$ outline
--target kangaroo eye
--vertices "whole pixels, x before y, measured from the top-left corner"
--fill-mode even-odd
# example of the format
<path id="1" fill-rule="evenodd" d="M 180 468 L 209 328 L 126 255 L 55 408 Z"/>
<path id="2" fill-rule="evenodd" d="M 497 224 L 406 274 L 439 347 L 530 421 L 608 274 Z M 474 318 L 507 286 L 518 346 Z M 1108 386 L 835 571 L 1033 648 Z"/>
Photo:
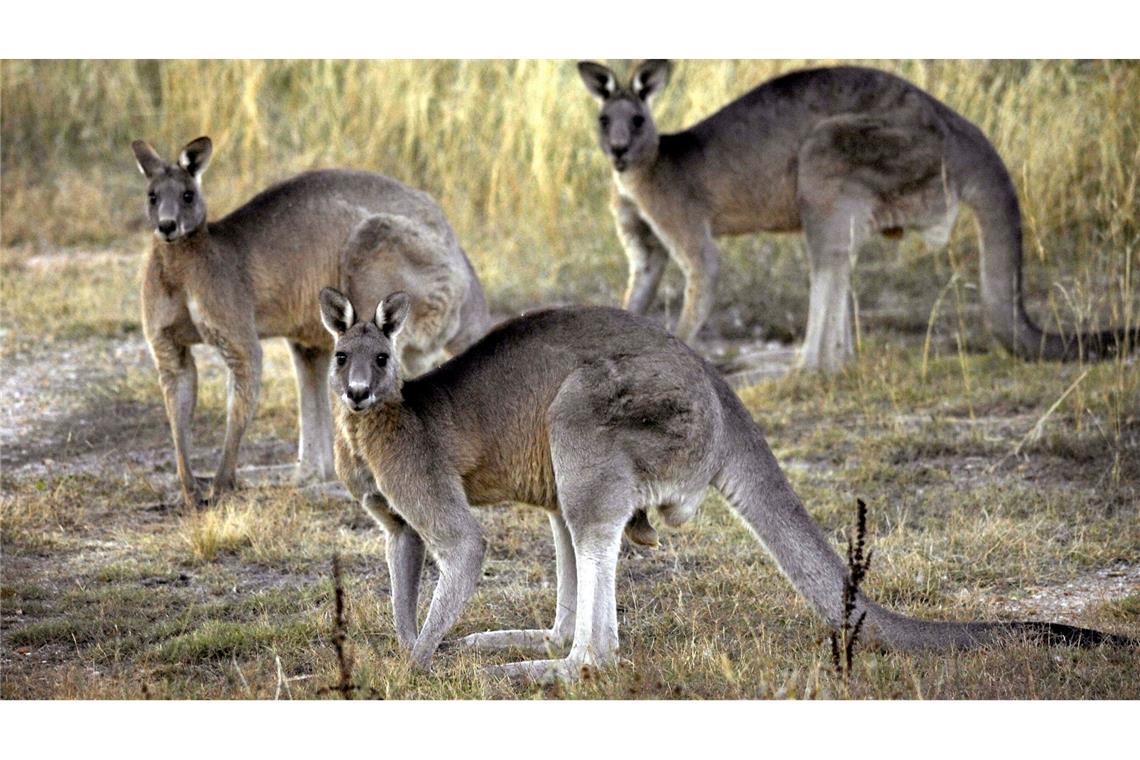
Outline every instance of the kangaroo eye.
<path id="1" fill-rule="evenodd" d="M 338 367 L 342 367 L 345 365 L 347 358 L 346 354 L 342 352 L 337 352 L 335 355 L 335 359 Z"/>
<path id="2" fill-rule="evenodd" d="M 187 204 L 193 203 L 195 196 L 194 192 L 190 191 L 184 192 L 182 197 L 184 202 Z"/>
<path id="3" fill-rule="evenodd" d="M 385 367 L 389 357 L 388 353 L 381 353 L 376 356 L 375 362 L 377 366 L 381 368 Z"/>
<path id="4" fill-rule="evenodd" d="M 148 194 L 148 200 L 151 205 L 157 205 L 157 198 L 156 194 L 152 192 Z"/>
<path id="5" fill-rule="evenodd" d="M 640 129 L 644 125 L 645 119 L 642 115 L 634 115 L 631 120 L 632 124 L 635 129 Z"/>
<path id="6" fill-rule="evenodd" d="M 602 114 L 599 118 L 599 124 L 603 129 L 607 128 L 610 124 L 610 118 L 606 115 Z"/>

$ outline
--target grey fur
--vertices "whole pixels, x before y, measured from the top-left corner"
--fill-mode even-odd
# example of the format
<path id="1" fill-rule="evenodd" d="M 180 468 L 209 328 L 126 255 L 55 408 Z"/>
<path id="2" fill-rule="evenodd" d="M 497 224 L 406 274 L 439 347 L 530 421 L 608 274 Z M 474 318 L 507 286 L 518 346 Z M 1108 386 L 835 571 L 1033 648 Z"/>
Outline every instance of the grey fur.
<path id="1" fill-rule="evenodd" d="M 540 653 L 569 644 L 566 658 L 515 663 L 492 669 L 498 674 L 530 678 L 577 677 L 582 667 L 612 665 L 619 651 L 614 582 L 621 534 L 634 511 L 656 507 L 665 523 L 676 526 L 692 518 L 710 485 L 718 488 L 799 590 L 832 626 L 840 622 L 845 567 L 792 490 L 750 414 L 713 367 L 678 340 L 641 318 L 617 309 L 583 308 L 536 312 L 502 324 L 466 352 L 421 377 L 404 382 L 393 363 L 374 361 L 393 352 L 393 339 L 367 319 L 335 332 L 337 360 L 331 367 L 330 384 L 344 403 L 337 404 L 337 472 L 389 535 L 389 559 L 397 633 L 418 667 L 426 667 L 480 579 L 485 543 L 470 507 L 514 500 L 547 510 L 555 539 L 558 584 L 555 619 L 550 629 L 498 631 L 467 636 L 461 643 L 479 649 L 524 647 Z M 860 597 L 857 611 L 865 611 L 868 636 L 896 648 L 971 646 L 998 639 L 1018 624 L 938 623 L 903 617 Z M 415 607 L 425 546 L 439 565 L 440 575 L 426 619 L 416 635 Z M 1101 633 L 1035 623 L 1029 632 L 1087 644 L 1107 639 Z M 368 397 L 350 398 L 345 389 L 353 373 L 367 373 Z M 337 294 L 327 290 L 321 295 L 326 324 L 338 322 Z M 384 301 L 381 311 L 400 300 L 397 293 Z"/>
<path id="2" fill-rule="evenodd" d="M 202 490 L 190 467 L 190 422 L 196 401 L 197 373 L 189 346 L 202 341 L 219 349 L 229 371 L 226 437 L 211 494 L 217 495 L 234 485 L 238 449 L 245 427 L 254 414 L 261 380 L 261 339 L 280 336 L 289 340 L 298 383 L 300 422 L 298 476 L 328 478 L 333 474 L 332 425 L 326 382 L 331 343 L 318 318 L 317 295 L 323 286 L 338 285 L 360 309 L 371 309 L 382 295 L 398 288 L 408 291 L 414 299 L 401 359 L 410 375 L 424 371 L 448 353 L 460 352 L 487 330 L 489 318 L 481 286 L 440 208 L 430 196 L 377 173 L 341 170 L 310 171 L 271 186 L 219 221 L 209 223 L 200 181 L 212 154 L 210 138 L 201 137 L 185 146 L 176 163 L 168 163 L 142 140 L 131 144 L 138 164 L 148 182 L 148 215 L 156 235 L 144 268 L 142 296 L 144 330 L 158 369 L 174 442 L 179 479 L 186 503 L 199 504 Z"/>
<path id="3" fill-rule="evenodd" d="M 991 331 L 1007 349 L 1024 358 L 1068 359 L 1110 356 L 1140 341 L 1140 329 L 1067 336 L 1043 333 L 1025 313 L 1022 292 L 1022 228 L 1015 188 L 998 154 L 979 128 L 911 83 L 885 72 L 857 67 L 820 68 L 789 73 L 764 83 L 701 122 L 676 134 L 658 134 L 647 101 L 665 85 L 671 68 L 667 60 L 643 62 L 623 87 L 610 69 L 588 61 L 578 64 L 584 84 L 601 103 L 597 138 L 614 167 L 613 213 L 631 268 L 623 306 L 642 314 L 650 305 L 669 256 L 679 264 L 686 278 L 684 305 L 675 332 L 691 342 L 711 311 L 720 256 L 715 237 L 762 231 L 805 233 L 811 264 L 810 309 L 801 365 L 828 370 L 839 368 L 853 352 L 849 296 L 851 269 L 856 253 L 870 235 L 920 231 L 932 242 L 944 245 L 961 201 L 974 209 L 982 240 L 981 293 Z"/>

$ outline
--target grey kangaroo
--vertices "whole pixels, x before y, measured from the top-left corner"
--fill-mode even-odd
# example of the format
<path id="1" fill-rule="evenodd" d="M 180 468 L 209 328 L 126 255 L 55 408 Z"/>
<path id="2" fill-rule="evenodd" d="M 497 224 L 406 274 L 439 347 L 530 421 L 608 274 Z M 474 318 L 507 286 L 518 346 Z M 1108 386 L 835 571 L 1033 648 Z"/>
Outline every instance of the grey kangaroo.
<path id="1" fill-rule="evenodd" d="M 324 285 L 340 285 L 363 310 L 396 288 L 413 295 L 408 337 L 400 356 L 410 375 L 426 370 L 444 352 L 459 353 L 485 332 L 490 322 L 480 283 L 439 207 L 430 196 L 379 174 L 341 170 L 309 171 L 268 188 L 219 221 L 209 222 L 200 181 L 213 153 L 210 138 L 201 137 L 184 146 L 176 163 L 167 163 L 143 140 L 131 144 L 139 167 L 147 180 L 147 210 L 155 241 L 143 268 L 142 325 L 158 370 L 174 444 L 179 482 L 187 505 L 202 502 L 202 486 L 190 466 L 190 424 L 197 397 L 197 373 L 190 345 L 204 342 L 217 348 L 229 370 L 227 420 L 222 456 L 212 485 L 211 498 L 234 486 L 239 443 L 255 409 L 262 375 L 260 339 L 278 336 L 288 339 L 296 371 L 300 423 L 298 476 L 333 477 L 333 432 L 326 371 L 332 345 L 318 318 L 317 295 Z"/>
<path id="2" fill-rule="evenodd" d="M 670 255 L 686 276 L 683 307 L 675 331 L 686 342 L 693 341 L 712 308 L 720 255 L 715 237 L 764 231 L 804 233 L 811 263 L 810 308 L 800 363 L 805 368 L 835 370 L 854 353 L 849 298 L 851 268 L 857 251 L 872 234 L 899 237 L 905 230 L 920 230 L 932 246 L 946 244 L 961 201 L 972 208 L 981 234 L 981 291 L 989 328 L 1005 347 L 1022 358 L 1066 359 L 1107 357 L 1140 340 L 1140 329 L 1067 336 L 1045 333 L 1028 318 L 1022 296 L 1022 226 L 1015 188 L 998 153 L 976 126 L 909 82 L 881 71 L 854 67 L 820 68 L 789 73 L 764 83 L 697 124 L 676 134 L 658 134 L 649 106 L 669 81 L 671 63 L 652 59 L 641 64 L 624 85 L 609 68 L 589 61 L 577 64 L 582 80 L 599 102 L 598 139 L 614 170 L 613 216 L 630 265 L 624 308 L 643 314 L 650 305 Z"/>
<path id="3" fill-rule="evenodd" d="M 623 529 L 634 512 L 655 506 L 666 523 L 676 527 L 693 517 L 710 484 L 720 490 L 794 585 L 832 626 L 840 623 L 846 567 L 795 495 L 751 416 L 715 369 L 680 341 L 644 319 L 618 309 L 582 308 L 536 312 L 501 324 L 464 353 L 419 378 L 405 382 L 394 360 L 410 300 L 400 292 L 383 299 L 372 320 L 358 320 L 343 294 L 327 288 L 320 295 L 323 323 L 337 337 L 329 381 L 337 397 L 337 473 L 385 531 L 397 635 L 417 666 L 425 669 L 480 579 L 485 543 L 470 507 L 514 500 L 547 510 L 556 548 L 556 611 L 551 629 L 495 631 L 470 635 L 459 642 L 475 649 L 522 648 L 539 652 L 570 644 L 566 658 L 512 663 L 492 670 L 499 675 L 537 679 L 578 677 L 582 667 L 613 664 L 619 650 L 614 576 Z M 922 621 L 896 614 L 859 595 L 856 612 L 866 612 L 866 630 L 879 644 L 904 649 L 977 646 L 1017 632 L 1048 641 L 1088 644 L 1131 641 L 1094 631 L 1047 623 L 958 623 Z M 416 606 L 425 549 L 437 560 L 439 577 L 424 624 L 417 632 Z"/>

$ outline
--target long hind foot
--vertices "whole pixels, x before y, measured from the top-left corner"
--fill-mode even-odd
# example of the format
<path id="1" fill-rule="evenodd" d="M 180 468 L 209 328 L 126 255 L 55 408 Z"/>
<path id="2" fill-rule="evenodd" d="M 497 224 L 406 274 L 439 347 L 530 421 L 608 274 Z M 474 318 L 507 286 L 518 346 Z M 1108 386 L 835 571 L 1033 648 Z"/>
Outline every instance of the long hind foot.
<path id="1" fill-rule="evenodd" d="M 571 682 L 581 680 L 588 673 L 593 672 L 594 666 L 566 658 L 516 662 L 484 667 L 482 672 L 490 678 L 503 678 L 513 681 L 548 685 L 558 681 Z"/>
<path id="2" fill-rule="evenodd" d="M 503 630 L 477 633 L 466 636 L 454 642 L 454 646 L 481 651 L 492 651 L 508 649 L 518 649 L 541 654 L 549 654 L 566 648 L 570 642 L 570 635 L 561 635 L 550 629 L 523 629 L 521 630 Z"/>
<path id="3" fill-rule="evenodd" d="M 296 476 L 297 468 L 296 464 L 276 464 L 274 465 L 254 465 L 243 467 L 236 473 L 241 477 L 243 483 L 253 486 L 287 484 Z"/>

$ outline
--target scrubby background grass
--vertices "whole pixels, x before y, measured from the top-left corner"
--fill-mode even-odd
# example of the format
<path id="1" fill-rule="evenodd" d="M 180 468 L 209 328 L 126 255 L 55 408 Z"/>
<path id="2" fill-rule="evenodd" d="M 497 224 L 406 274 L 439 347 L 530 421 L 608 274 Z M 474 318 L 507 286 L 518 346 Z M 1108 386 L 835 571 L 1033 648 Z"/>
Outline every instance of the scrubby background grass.
<path id="1" fill-rule="evenodd" d="M 3 244 L 48 247 L 118 243 L 141 221 L 143 188 L 128 147 L 132 138 L 147 138 L 167 157 L 198 134 L 211 134 L 217 150 L 205 184 L 212 215 L 224 214 L 270 182 L 311 167 L 341 165 L 382 171 L 435 194 L 451 217 L 496 305 L 508 310 L 553 300 L 611 302 L 624 282 L 624 266 L 608 214 L 609 172 L 593 138 L 596 105 L 581 85 L 572 61 L 4 61 L 0 109 L 0 159 L 3 165 Z M 980 126 L 993 141 L 1017 182 L 1026 218 L 1028 288 L 1035 313 L 1045 321 L 1069 322 L 1090 312 L 1108 321 L 1131 307 L 1121 303 L 1122 261 L 1137 254 L 1137 172 L 1140 165 L 1140 66 L 1134 62 L 970 61 L 872 61 L 924 87 Z M 730 241 L 717 312 L 724 326 L 761 324 L 772 337 L 801 335 L 806 297 L 806 263 L 796 235 Z M 656 107 L 660 127 L 667 131 L 691 124 L 772 75 L 825 61 L 682 61 Z M 856 270 L 863 306 L 896 307 L 900 291 L 916 300 L 915 308 L 890 311 L 912 327 L 921 325 L 949 274 L 948 260 L 906 242 Z M 956 235 L 967 282 L 974 282 L 973 235 Z M 678 301 L 675 275 L 666 285 L 666 297 Z"/>
<path id="2" fill-rule="evenodd" d="M 214 136 L 218 152 L 205 182 L 213 216 L 227 212 L 265 184 L 311 166 L 350 165 L 381 170 L 434 193 L 453 221 L 498 311 L 557 301 L 615 302 L 624 281 L 624 263 L 606 209 L 609 173 L 593 139 L 594 106 L 569 62 L 3 62 L 0 66 L 0 350 L 5 412 L 30 424 L 0 451 L 0 697 L 315 697 L 338 679 L 333 647 L 331 555 L 343 557 L 355 678 L 365 693 L 392 698 L 511 697 L 941 697 L 1140 698 L 1140 661 L 1129 651 L 1013 648 L 966 653 L 858 655 L 850 689 L 832 675 L 825 629 L 715 495 L 685 530 L 664 533 L 661 550 L 623 549 L 617 587 L 625 665 L 595 680 L 550 690 L 480 679 L 478 666 L 511 658 L 441 652 L 431 676 L 412 673 L 394 641 L 381 536 L 350 503 L 284 486 L 250 487 L 208 512 L 188 514 L 171 505 L 174 466 L 157 384 L 139 329 L 137 282 L 143 187 L 128 146 L 141 135 L 168 155 L 201 132 Z M 1060 615 L 1014 613 L 1036 590 L 1063 599 L 1062 585 L 1140 564 L 1140 374 L 1131 358 L 1092 366 L 1024 363 L 992 348 L 977 320 L 975 241 L 963 221 L 947 254 L 909 242 L 872 247 L 856 270 L 861 346 L 857 362 L 837 376 L 789 375 L 740 390 L 809 509 L 836 542 L 853 517 L 855 496 L 868 501 L 874 557 L 866 588 L 884 602 L 912 614 L 956 619 L 1048 617 L 1140 636 L 1140 588 Z M 1018 184 L 1027 224 L 1026 275 L 1031 311 L 1046 324 L 1139 323 L 1137 191 L 1140 162 L 1140 67 L 1133 62 L 875 62 L 916 82 L 982 126 L 997 145 Z M 544 516 L 533 510 L 506 508 L 480 512 L 490 546 L 483 582 L 454 632 L 546 625 L 553 609 L 553 554 Z M 799 237 L 752 236 L 729 242 L 712 333 L 795 338 L 806 320 L 807 270 Z M 656 108 L 663 130 L 687 125 L 768 76 L 808 62 L 685 62 Z M 261 405 L 243 446 L 243 464 L 287 461 L 294 453 L 295 393 L 286 347 L 269 340 Z M 196 468 L 207 473 L 216 463 L 224 418 L 224 376 L 213 352 L 200 348 L 201 394 L 194 430 Z M 676 272 L 664 287 L 665 312 L 680 307 Z"/>

